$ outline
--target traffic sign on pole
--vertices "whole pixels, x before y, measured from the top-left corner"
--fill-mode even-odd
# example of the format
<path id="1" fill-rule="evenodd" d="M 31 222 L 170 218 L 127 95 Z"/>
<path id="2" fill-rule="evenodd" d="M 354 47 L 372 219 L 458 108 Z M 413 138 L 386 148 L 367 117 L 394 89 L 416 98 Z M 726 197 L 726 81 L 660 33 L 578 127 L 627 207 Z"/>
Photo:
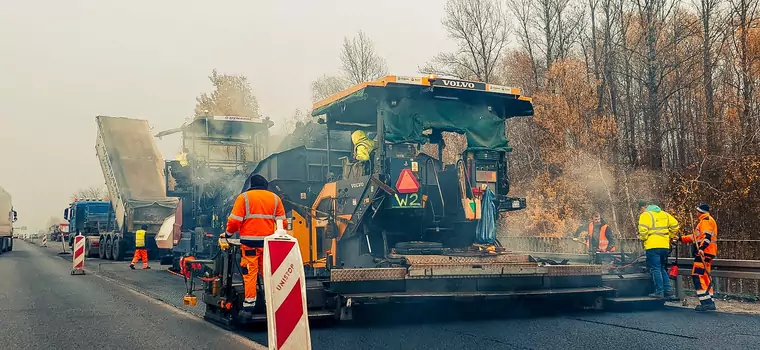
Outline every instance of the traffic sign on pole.
<path id="1" fill-rule="evenodd" d="M 307 350 L 311 349 L 310 333 L 306 300 L 306 281 L 298 241 L 283 230 L 278 230 L 274 234 L 266 237 L 264 241 L 264 253 L 263 272 L 268 330 L 268 339 L 269 349 L 277 350 L 288 349 Z"/>

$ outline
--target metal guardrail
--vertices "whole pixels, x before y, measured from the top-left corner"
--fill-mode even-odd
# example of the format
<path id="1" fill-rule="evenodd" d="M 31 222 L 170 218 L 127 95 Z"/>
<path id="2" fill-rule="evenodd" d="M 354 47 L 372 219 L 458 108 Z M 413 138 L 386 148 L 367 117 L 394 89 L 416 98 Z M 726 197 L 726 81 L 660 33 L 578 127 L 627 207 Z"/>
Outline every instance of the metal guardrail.
<path id="1" fill-rule="evenodd" d="M 711 274 L 715 280 L 714 285 L 716 292 L 724 294 L 760 296 L 760 240 L 718 240 L 718 247 L 719 257 L 730 257 L 734 259 L 714 259 Z M 558 261 L 566 259 L 572 262 L 589 262 L 585 244 L 574 241 L 570 238 L 562 237 L 500 237 L 500 241 L 508 249 L 512 251 L 531 254 L 539 257 L 553 259 Z M 678 252 L 679 276 L 690 276 L 693 259 L 690 255 L 691 250 L 683 244 Z M 628 238 L 620 240 L 622 244 L 617 245 L 629 256 L 638 256 L 644 253 L 639 240 Z M 691 278 L 684 278 L 687 288 L 693 289 Z M 676 256 L 671 256 L 670 263 L 676 263 Z"/>
<path id="2" fill-rule="evenodd" d="M 586 254 L 586 247 L 584 242 L 578 242 L 574 241 L 569 237 L 537 237 L 515 236 L 501 236 L 500 241 L 509 249 L 519 251 L 554 252 L 558 252 L 580 254 Z M 719 238 L 717 243 L 720 257 L 730 257 L 731 259 L 750 260 L 760 260 L 760 240 L 749 240 L 723 239 Z M 643 248 L 641 242 L 638 238 L 618 238 L 617 245 L 618 251 L 623 251 L 627 253 L 643 253 Z M 682 243 L 678 252 L 679 257 L 686 258 L 690 258 L 690 247 Z"/>

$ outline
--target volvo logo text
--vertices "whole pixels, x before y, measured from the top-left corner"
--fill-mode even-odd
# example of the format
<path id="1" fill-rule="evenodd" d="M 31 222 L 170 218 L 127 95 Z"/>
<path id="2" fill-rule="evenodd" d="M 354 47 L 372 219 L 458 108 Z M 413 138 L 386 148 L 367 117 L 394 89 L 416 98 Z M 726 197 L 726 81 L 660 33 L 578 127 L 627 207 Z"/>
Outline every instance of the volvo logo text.
<path id="1" fill-rule="evenodd" d="M 444 86 L 453 87 L 465 88 L 474 89 L 476 84 L 472 82 L 458 81 L 449 80 L 441 79 L 441 83 L 442 82 Z"/>

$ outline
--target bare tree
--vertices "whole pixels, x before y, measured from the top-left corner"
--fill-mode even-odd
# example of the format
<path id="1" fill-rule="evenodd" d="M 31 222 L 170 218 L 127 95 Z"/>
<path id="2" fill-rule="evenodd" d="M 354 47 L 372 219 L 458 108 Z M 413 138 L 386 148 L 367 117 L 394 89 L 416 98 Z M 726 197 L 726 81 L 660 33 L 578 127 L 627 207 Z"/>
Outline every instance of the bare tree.
<path id="1" fill-rule="evenodd" d="M 288 134 L 292 133 L 297 127 L 299 123 L 304 124 L 310 120 L 311 116 L 311 110 L 304 111 L 300 109 L 296 109 L 296 110 L 292 116 L 288 118 L 284 121 L 283 126 L 285 133 Z"/>
<path id="2" fill-rule="evenodd" d="M 492 83 L 499 78 L 498 71 L 508 40 L 507 16 L 503 10 L 500 1 L 492 0 L 447 0 L 445 7 L 445 18 L 441 21 L 450 38 L 454 40 L 458 47 L 456 51 L 447 53 L 440 53 L 434 57 L 432 61 L 420 70 L 424 73 L 432 73 Z"/>
<path id="3" fill-rule="evenodd" d="M 71 200 L 80 199 L 102 199 L 106 197 L 108 193 L 107 189 L 103 187 L 90 187 L 86 188 L 80 189 L 71 194 Z"/>
<path id="4" fill-rule="evenodd" d="M 323 75 L 323 76 L 312 82 L 312 99 L 314 102 L 319 101 L 345 89 L 349 87 L 349 83 L 346 79 L 336 76 Z"/>
<path id="5" fill-rule="evenodd" d="M 757 80 L 757 75 L 756 70 L 753 66 L 757 58 L 757 52 L 752 52 L 757 50 L 751 42 L 750 35 L 753 31 L 757 32 L 756 25 L 758 24 L 757 13 L 760 3 L 756 0 L 730 0 L 731 13 L 730 30 L 735 33 L 733 36 L 733 44 L 735 55 L 738 56 L 739 65 L 737 70 L 738 80 L 738 86 L 741 92 L 739 112 L 742 135 L 754 136 L 754 130 L 757 129 L 757 124 L 752 122 L 754 118 L 755 102 L 755 92 Z M 743 152 L 744 148 L 740 146 L 737 152 Z"/>
<path id="6" fill-rule="evenodd" d="M 219 74 L 216 70 L 212 70 L 212 74 L 209 78 L 213 85 L 214 91 L 209 94 L 204 92 L 196 98 L 195 116 L 221 115 L 258 117 L 259 113 L 259 108 L 257 100 L 253 94 L 249 83 L 247 77 L 240 75 Z"/>
<path id="7" fill-rule="evenodd" d="M 384 59 L 377 54 L 373 42 L 363 31 L 359 31 L 356 37 L 351 38 L 345 37 L 343 47 L 341 54 L 342 69 L 347 79 L 350 84 L 359 84 L 368 81 L 375 80 L 387 74 L 387 67 Z"/>
<path id="8" fill-rule="evenodd" d="M 539 74 L 537 61 L 534 44 L 535 40 L 531 31 L 531 26 L 533 22 L 533 17 L 531 9 L 531 4 L 529 1 L 519 0 L 512 0 L 510 7 L 512 13 L 517 20 L 518 28 L 516 35 L 520 44 L 527 54 L 530 59 L 532 76 L 533 76 L 533 87 L 539 87 Z"/>

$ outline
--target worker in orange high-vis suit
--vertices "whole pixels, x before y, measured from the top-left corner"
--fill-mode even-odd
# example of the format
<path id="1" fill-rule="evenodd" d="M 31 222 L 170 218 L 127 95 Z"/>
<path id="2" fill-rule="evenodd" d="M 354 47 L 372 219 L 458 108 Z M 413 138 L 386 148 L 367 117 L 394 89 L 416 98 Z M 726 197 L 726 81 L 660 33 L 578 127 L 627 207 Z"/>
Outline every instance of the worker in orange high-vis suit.
<path id="1" fill-rule="evenodd" d="M 267 190 L 268 182 L 263 176 L 256 174 L 251 176 L 249 189 L 237 197 L 227 222 L 226 232 L 220 235 L 229 239 L 234 233 L 239 232 L 242 253 L 241 266 L 247 270 L 243 276 L 244 282 L 245 296 L 243 306 L 245 310 L 249 311 L 255 307 L 257 294 L 257 283 L 258 275 L 262 269 L 262 261 L 263 248 L 254 248 L 250 239 L 254 237 L 268 236 L 274 233 L 277 228 L 282 228 L 285 217 L 285 212 L 282 201 L 278 195 Z"/>
<path id="2" fill-rule="evenodd" d="M 585 230 L 588 234 L 586 238 L 586 245 L 589 252 L 616 252 L 615 244 L 616 242 L 614 234 L 606 221 L 602 219 L 600 213 L 593 213 L 590 222 L 586 225 L 581 225 L 575 232 L 572 239 L 580 242 L 579 237 L 581 233 Z"/>
<path id="3" fill-rule="evenodd" d="M 706 203 L 696 207 L 698 218 L 698 224 L 691 235 L 685 235 L 678 238 L 681 242 L 692 244 L 692 254 L 694 258 L 692 270 L 692 276 L 695 287 L 700 303 L 695 309 L 698 311 L 712 311 L 717 309 L 712 296 L 714 292 L 712 282 L 709 274 L 711 270 L 712 261 L 717 255 L 717 240 L 718 230 L 716 221 L 710 214 L 710 207 Z"/>
<path id="4" fill-rule="evenodd" d="M 148 265 L 148 256 L 146 246 L 146 235 L 147 225 L 142 225 L 141 229 L 135 232 L 135 250 L 133 258 L 129 266 L 131 269 L 135 269 L 135 265 L 138 260 L 142 260 L 143 269 L 151 269 Z"/>

